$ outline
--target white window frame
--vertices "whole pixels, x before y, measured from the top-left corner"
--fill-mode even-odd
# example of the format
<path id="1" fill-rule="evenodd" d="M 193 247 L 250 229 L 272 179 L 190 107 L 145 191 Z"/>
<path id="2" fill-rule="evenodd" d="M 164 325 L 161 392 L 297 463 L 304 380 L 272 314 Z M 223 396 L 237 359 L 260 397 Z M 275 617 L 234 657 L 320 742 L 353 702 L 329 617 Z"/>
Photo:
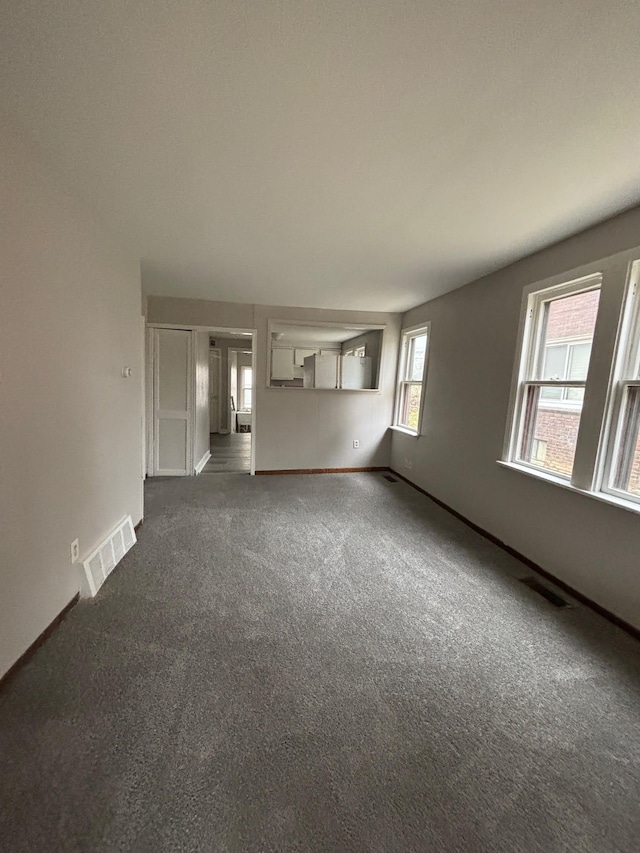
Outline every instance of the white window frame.
<path id="1" fill-rule="evenodd" d="M 608 503 L 636 512 L 640 512 L 640 499 L 611 486 L 612 471 L 617 459 L 620 424 L 620 414 L 623 409 L 625 388 L 637 383 L 628 376 L 632 345 L 640 351 L 640 310 L 637 280 L 640 275 L 640 246 L 524 287 L 502 459 L 498 459 L 498 464 Z M 535 301 L 546 298 L 552 289 L 554 297 L 582 290 L 587 290 L 597 276 L 601 277 L 600 297 L 577 441 L 572 476 L 568 478 L 519 460 L 517 456 L 521 441 L 523 386 L 536 346 L 531 337 L 535 332 L 531 309 L 535 310 Z M 561 385 L 583 385 L 563 380 Z"/>
<path id="2" fill-rule="evenodd" d="M 401 330 L 400 353 L 396 385 L 396 391 L 394 408 L 393 429 L 412 435 L 417 436 L 422 434 L 423 420 L 425 401 L 425 391 L 431 340 L 431 321 L 416 325 Z M 402 404 L 404 386 L 421 384 L 421 398 L 419 407 L 417 428 L 414 430 L 400 422 L 400 412 Z M 407 363 L 411 340 L 426 334 L 426 346 L 421 380 L 406 380 Z"/>

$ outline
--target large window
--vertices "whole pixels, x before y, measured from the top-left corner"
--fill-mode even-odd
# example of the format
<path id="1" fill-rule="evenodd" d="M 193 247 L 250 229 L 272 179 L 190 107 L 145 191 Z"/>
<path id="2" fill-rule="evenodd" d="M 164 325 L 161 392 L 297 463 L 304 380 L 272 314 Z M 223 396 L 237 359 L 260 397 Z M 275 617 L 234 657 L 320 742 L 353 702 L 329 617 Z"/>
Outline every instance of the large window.
<path id="1" fill-rule="evenodd" d="M 518 429 L 514 455 L 518 462 L 546 469 L 568 479 L 572 472 L 600 294 L 600 275 L 587 280 L 535 292 L 530 295 L 527 315 L 526 346 L 523 355 L 516 420 Z"/>
<path id="2" fill-rule="evenodd" d="M 503 460 L 510 465 L 581 490 L 640 509 L 640 299 L 636 293 L 640 263 L 637 252 L 626 252 L 577 271 L 569 280 L 554 279 L 526 289 L 517 360 Z"/>
<path id="3" fill-rule="evenodd" d="M 240 370 L 240 399 L 241 409 L 245 411 L 252 411 L 252 367 L 242 366 Z"/>
<path id="4" fill-rule="evenodd" d="M 423 402 L 423 393 L 426 371 L 429 331 L 429 324 L 403 331 L 402 338 L 398 379 L 394 425 L 415 434 L 419 434 L 421 425 Z"/>
<path id="5" fill-rule="evenodd" d="M 637 286 L 638 269 L 640 265 L 637 261 L 633 266 L 625 314 L 623 318 L 618 355 L 617 375 L 612 394 L 612 414 L 611 435 L 603 485 L 604 491 L 640 501 L 640 299 Z"/>

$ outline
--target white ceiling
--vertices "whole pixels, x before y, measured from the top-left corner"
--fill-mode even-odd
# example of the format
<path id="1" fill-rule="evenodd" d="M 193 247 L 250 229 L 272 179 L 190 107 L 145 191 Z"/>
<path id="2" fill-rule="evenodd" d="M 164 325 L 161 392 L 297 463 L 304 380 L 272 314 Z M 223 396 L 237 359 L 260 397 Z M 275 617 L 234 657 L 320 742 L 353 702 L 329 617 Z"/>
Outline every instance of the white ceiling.
<path id="1" fill-rule="evenodd" d="M 640 2 L 633 0 L 298 0 L 4 0 L 0 6 L 0 105 L 39 147 L 50 168 L 142 257 L 145 289 L 152 293 L 248 302 L 399 311 L 458 286 L 640 201 Z"/>

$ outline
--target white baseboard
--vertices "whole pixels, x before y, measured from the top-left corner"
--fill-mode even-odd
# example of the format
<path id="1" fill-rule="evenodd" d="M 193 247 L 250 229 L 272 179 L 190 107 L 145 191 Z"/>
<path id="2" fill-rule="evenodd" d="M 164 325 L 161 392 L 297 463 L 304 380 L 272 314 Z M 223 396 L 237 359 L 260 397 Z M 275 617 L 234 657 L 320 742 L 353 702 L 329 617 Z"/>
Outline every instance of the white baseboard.
<path id="1" fill-rule="evenodd" d="M 195 467 L 195 473 L 196 475 L 200 474 L 203 469 L 211 457 L 211 453 L 208 449 Z"/>

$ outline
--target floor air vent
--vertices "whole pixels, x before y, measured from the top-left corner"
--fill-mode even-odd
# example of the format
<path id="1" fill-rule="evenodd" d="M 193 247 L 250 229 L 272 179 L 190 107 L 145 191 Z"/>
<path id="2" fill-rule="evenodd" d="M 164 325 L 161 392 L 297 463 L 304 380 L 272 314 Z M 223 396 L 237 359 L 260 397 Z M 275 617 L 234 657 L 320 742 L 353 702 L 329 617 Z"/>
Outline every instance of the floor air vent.
<path id="1" fill-rule="evenodd" d="M 394 482 L 392 483 L 398 482 L 397 478 L 396 478 L 389 474 L 384 474 L 383 477 L 390 482 Z"/>
<path id="2" fill-rule="evenodd" d="M 528 577 L 521 579 L 521 582 L 544 598 L 556 607 L 561 608 L 571 607 L 570 603 L 559 595 L 545 586 L 537 579 L 533 577 Z"/>
<path id="3" fill-rule="evenodd" d="M 94 597 L 106 579 L 120 561 L 136 542 L 136 537 L 132 522 L 131 516 L 126 516 L 111 533 L 92 553 L 83 563 L 86 583 L 83 591 L 86 597 Z"/>

